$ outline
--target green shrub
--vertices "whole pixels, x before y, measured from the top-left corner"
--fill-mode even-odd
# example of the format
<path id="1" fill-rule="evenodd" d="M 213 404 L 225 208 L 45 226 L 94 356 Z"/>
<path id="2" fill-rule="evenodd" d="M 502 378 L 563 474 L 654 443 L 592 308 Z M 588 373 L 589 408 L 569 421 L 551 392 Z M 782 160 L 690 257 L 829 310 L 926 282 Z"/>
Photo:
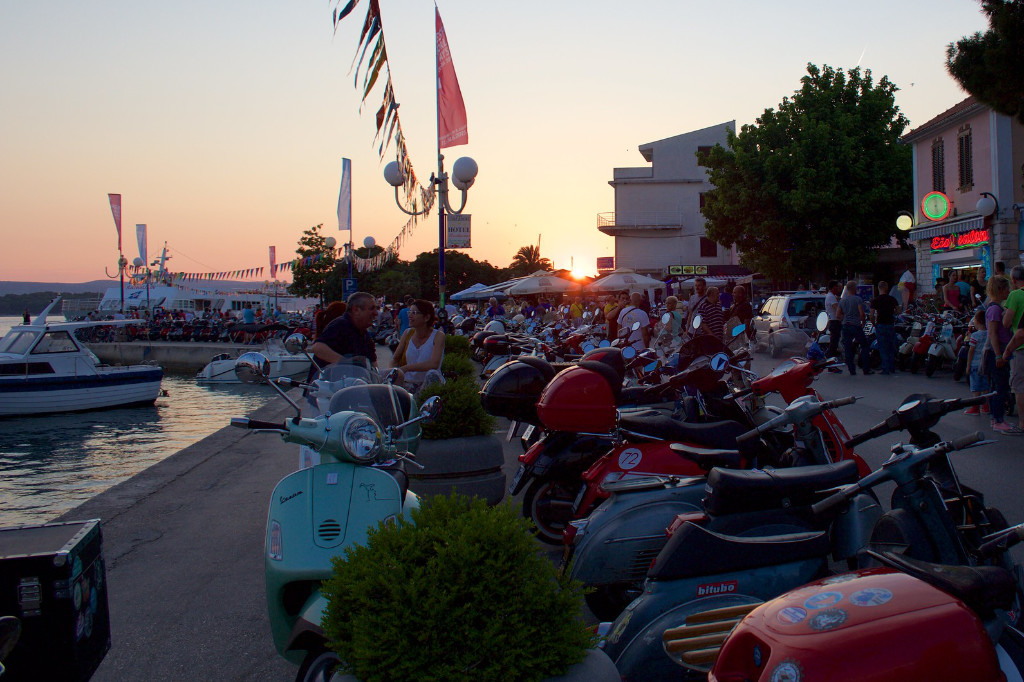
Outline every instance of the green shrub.
<path id="1" fill-rule="evenodd" d="M 485 412 L 482 406 L 479 394 L 479 388 L 474 378 L 470 376 L 448 381 L 444 384 L 432 384 L 424 387 L 417 397 L 420 404 L 433 395 L 441 396 L 442 408 L 437 420 L 423 424 L 423 437 L 427 439 L 441 439 L 492 434 L 495 422 L 494 417 Z"/>
<path id="2" fill-rule="evenodd" d="M 347 547 L 343 557 L 335 557 L 333 576 L 324 583 L 323 593 L 328 601 L 323 623 L 330 645 L 343 662 L 342 668 L 365 682 L 392 680 L 429 680 L 493 682 L 531 681 L 565 673 L 569 666 L 581 660 L 594 642 L 582 619 L 582 585 L 559 577 L 553 563 L 538 552 L 526 520 L 508 503 L 489 508 L 482 499 L 440 495 L 425 501 L 420 509 L 412 512 L 413 523 L 381 524 L 370 532 L 365 546 Z"/>
<path id="3" fill-rule="evenodd" d="M 441 371 L 445 378 L 449 380 L 456 379 L 462 377 L 473 377 L 476 373 L 476 369 L 469 357 L 458 354 L 452 354 L 450 355 L 446 353 L 442 361 Z"/>
<path id="4" fill-rule="evenodd" d="M 447 335 L 445 342 L 445 356 L 458 355 L 470 357 L 472 353 L 469 338 L 465 336 L 453 335 Z"/>

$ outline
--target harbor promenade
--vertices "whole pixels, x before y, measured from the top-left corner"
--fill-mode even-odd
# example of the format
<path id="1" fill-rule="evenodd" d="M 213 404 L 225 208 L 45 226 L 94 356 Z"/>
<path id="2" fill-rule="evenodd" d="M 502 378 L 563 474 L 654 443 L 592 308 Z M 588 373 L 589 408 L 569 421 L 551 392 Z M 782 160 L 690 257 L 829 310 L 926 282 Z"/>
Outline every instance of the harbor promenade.
<path id="1" fill-rule="evenodd" d="M 215 355 L 227 353 L 235 357 L 244 352 L 261 349 L 260 345 L 251 345 L 219 343 L 150 341 L 134 341 L 130 342 L 98 342 L 85 344 L 102 362 L 113 365 L 132 365 L 152 362 L 170 371 L 186 373 L 193 373 L 203 368 Z"/>

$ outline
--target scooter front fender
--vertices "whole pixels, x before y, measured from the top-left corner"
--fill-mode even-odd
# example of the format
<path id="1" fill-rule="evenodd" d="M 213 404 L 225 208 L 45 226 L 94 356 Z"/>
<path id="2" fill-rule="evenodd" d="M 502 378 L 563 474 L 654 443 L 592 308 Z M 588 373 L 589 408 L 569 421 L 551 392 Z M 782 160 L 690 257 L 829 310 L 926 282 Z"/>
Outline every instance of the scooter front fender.
<path id="1" fill-rule="evenodd" d="M 282 652 L 283 657 L 297 664 L 301 664 L 307 652 L 323 646 L 326 639 L 322 625 L 323 619 L 326 613 L 328 601 L 317 588 L 306 602 L 295 620 L 290 634 L 287 639 Z"/>

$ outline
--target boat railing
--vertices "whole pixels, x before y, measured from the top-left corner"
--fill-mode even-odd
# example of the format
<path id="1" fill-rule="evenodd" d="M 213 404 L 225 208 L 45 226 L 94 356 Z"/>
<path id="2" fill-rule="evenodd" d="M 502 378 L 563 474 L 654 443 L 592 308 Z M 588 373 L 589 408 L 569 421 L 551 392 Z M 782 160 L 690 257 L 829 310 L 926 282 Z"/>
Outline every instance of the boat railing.
<path id="1" fill-rule="evenodd" d="M 66 321 L 72 321 L 80 319 L 84 317 L 89 313 L 98 310 L 102 299 L 99 297 L 91 298 L 63 299 L 61 311 Z"/>

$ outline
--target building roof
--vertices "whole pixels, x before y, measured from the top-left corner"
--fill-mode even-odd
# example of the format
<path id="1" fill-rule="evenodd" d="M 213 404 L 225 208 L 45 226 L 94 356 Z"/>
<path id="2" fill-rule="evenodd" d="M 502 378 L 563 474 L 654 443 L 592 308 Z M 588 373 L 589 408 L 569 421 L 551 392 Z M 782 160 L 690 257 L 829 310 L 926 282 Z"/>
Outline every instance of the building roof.
<path id="1" fill-rule="evenodd" d="M 905 142 L 913 142 L 937 131 L 948 127 L 956 121 L 970 116 L 988 107 L 981 103 L 973 96 L 969 96 L 949 109 L 943 112 L 921 125 L 907 133 L 900 139 Z"/>

